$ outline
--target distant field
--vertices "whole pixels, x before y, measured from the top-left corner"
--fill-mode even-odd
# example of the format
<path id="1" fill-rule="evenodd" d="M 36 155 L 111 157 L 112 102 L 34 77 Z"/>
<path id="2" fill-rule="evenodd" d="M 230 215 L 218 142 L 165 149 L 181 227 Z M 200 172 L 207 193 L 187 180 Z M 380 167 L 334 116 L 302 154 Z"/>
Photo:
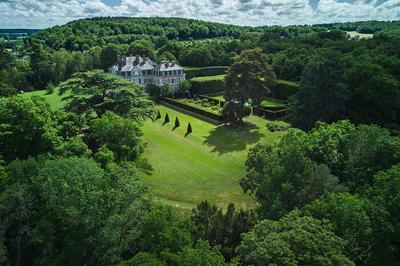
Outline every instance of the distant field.
<path id="1" fill-rule="evenodd" d="M 357 33 L 359 32 L 353 31 L 346 31 L 347 34 L 350 35 L 350 38 L 354 38 L 358 36 L 361 39 L 369 39 L 373 37 L 373 34 Z"/>
<path id="2" fill-rule="evenodd" d="M 231 201 L 239 207 L 248 208 L 256 206 L 254 198 L 244 193 L 239 184 L 240 179 L 245 175 L 245 168 L 244 163 L 246 159 L 248 149 L 258 142 L 271 143 L 279 139 L 282 133 L 277 132 L 273 133 L 268 131 L 266 127 L 267 121 L 255 116 L 246 118 L 246 127 L 236 128 L 225 125 L 216 126 L 163 106 L 157 106 L 162 115 L 162 119 L 154 122 L 147 120 L 143 125 L 144 139 L 147 145 L 144 156 L 153 167 L 153 173 L 143 176 L 143 182 L 151 188 L 157 200 L 172 205 L 185 214 L 189 213 L 192 208 L 202 200 L 207 200 L 221 207 L 226 207 Z M 61 108 L 64 104 L 56 93 L 47 95 L 45 91 L 23 93 L 27 97 L 36 95 L 42 96 L 55 108 Z M 188 121 L 192 125 L 193 133 L 185 137 Z M 176 117 L 179 118 L 181 126 L 173 131 L 173 123 Z M 163 120 L 165 113 L 169 114 L 171 122 L 163 126 Z"/>

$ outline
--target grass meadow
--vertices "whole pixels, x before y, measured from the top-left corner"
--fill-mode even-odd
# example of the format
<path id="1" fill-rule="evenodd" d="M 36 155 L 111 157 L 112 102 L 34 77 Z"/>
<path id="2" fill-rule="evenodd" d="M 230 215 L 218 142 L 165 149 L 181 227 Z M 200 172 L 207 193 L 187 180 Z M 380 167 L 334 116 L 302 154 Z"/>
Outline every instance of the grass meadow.
<path id="1" fill-rule="evenodd" d="M 156 200 L 174 206 L 183 214 L 187 213 L 202 200 L 207 200 L 221 207 L 226 207 L 231 201 L 239 207 L 248 208 L 255 206 L 255 201 L 253 197 L 243 193 L 239 183 L 240 179 L 245 175 L 245 162 L 248 150 L 252 146 L 258 142 L 269 143 L 277 141 L 282 133 L 277 132 L 273 133 L 266 129 L 267 120 L 254 116 L 247 117 L 245 126 L 238 128 L 226 125 L 214 125 L 161 105 L 155 106 L 161 112 L 162 118 L 156 121 L 146 120 L 143 127 L 144 139 L 147 146 L 144 155 L 153 168 L 152 172 L 143 176 L 143 182 L 151 188 Z M 48 94 L 44 91 L 36 91 L 23 94 L 27 97 L 35 95 L 44 97 L 53 108 L 62 108 L 64 103 L 56 93 Z M 189 121 L 194 131 L 185 137 Z M 167 112 L 171 122 L 164 125 L 164 117 Z M 173 129 L 176 116 L 180 122 L 180 127 Z"/>

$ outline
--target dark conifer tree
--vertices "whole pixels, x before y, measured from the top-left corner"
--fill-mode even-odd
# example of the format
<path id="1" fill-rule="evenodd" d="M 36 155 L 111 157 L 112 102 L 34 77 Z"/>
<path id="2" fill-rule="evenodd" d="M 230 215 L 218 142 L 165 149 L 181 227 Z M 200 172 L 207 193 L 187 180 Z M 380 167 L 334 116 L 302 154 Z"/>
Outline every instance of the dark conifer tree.
<path id="1" fill-rule="evenodd" d="M 169 116 L 168 113 L 166 113 L 164 121 L 165 124 L 170 122 Z"/>
<path id="2" fill-rule="evenodd" d="M 174 127 L 177 128 L 180 126 L 180 122 L 178 118 L 179 117 L 176 117 L 175 122 L 175 123 Z"/>

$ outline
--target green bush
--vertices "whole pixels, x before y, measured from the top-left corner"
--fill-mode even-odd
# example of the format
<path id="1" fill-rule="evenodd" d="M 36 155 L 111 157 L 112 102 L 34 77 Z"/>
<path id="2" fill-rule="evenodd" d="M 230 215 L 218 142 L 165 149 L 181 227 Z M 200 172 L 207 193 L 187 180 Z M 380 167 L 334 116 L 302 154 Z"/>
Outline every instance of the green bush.
<path id="1" fill-rule="evenodd" d="M 191 92 L 195 94 L 207 94 L 215 92 L 217 92 L 225 90 L 225 86 L 224 75 L 218 75 L 220 76 L 215 76 L 203 77 L 193 78 L 191 81 Z"/>
<path id="2" fill-rule="evenodd" d="M 287 100 L 289 97 L 293 95 L 298 91 L 299 85 L 295 83 L 287 81 L 279 80 L 273 82 L 270 87 L 271 91 L 271 96 L 275 98 L 283 100 Z"/>
<path id="3" fill-rule="evenodd" d="M 188 123 L 187 131 L 188 135 L 190 133 L 192 133 L 192 127 L 190 123 L 191 122 Z"/>
<path id="4" fill-rule="evenodd" d="M 276 123 L 272 122 L 271 122 L 266 125 L 269 131 L 274 132 L 283 131 L 285 131 L 290 128 L 288 126 L 280 125 Z"/>
<path id="5" fill-rule="evenodd" d="M 174 128 L 175 127 L 176 128 L 180 126 L 180 123 L 178 117 L 176 117 L 175 122 Z"/>
<path id="6" fill-rule="evenodd" d="M 170 121 L 168 113 L 166 113 L 164 121 L 164 123 L 169 123 Z"/>
<path id="7" fill-rule="evenodd" d="M 186 77 L 187 79 L 191 79 L 195 77 L 199 77 L 212 76 L 221 75 L 226 74 L 226 73 L 229 68 L 230 67 L 224 66 L 210 66 L 212 67 L 193 68 L 191 68 L 185 69 Z"/>

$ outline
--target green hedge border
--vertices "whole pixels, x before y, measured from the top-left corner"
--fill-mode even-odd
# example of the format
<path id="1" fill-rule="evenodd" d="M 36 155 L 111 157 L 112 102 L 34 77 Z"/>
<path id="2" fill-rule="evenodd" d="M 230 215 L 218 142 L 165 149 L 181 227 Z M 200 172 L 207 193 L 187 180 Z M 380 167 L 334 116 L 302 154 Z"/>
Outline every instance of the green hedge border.
<path id="1" fill-rule="evenodd" d="M 186 77 L 187 79 L 191 79 L 195 77 L 198 77 L 213 76 L 226 74 L 229 68 L 228 66 L 209 66 L 211 67 L 195 68 L 184 68 L 185 74 L 186 72 Z"/>
<path id="2" fill-rule="evenodd" d="M 194 113 L 200 116 L 202 116 L 210 119 L 215 120 L 218 122 L 223 122 L 223 116 L 219 114 L 217 114 L 203 110 L 204 109 L 197 108 L 191 105 L 186 104 L 177 100 L 170 98 L 164 97 L 160 100 L 167 103 Z"/>

